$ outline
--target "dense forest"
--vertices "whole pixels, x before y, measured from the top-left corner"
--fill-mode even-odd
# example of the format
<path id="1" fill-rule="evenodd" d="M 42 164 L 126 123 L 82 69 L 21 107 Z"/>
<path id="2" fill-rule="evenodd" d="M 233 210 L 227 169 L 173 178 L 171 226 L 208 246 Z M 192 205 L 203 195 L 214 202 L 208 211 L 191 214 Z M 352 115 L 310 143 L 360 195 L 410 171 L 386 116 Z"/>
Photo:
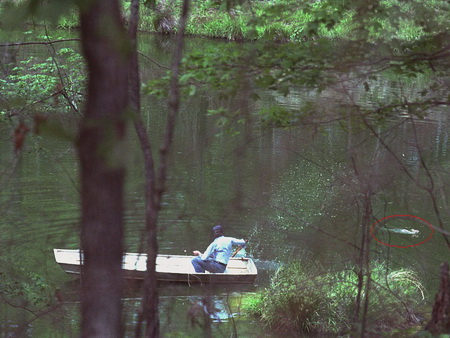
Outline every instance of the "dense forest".
<path id="1" fill-rule="evenodd" d="M 192 231 L 186 213 L 208 230 L 213 220 L 242 223 L 253 258 L 278 263 L 266 282 L 243 296 L 239 309 L 243 316 L 256 318 L 274 335 L 330 334 L 351 336 L 433 334 L 450 334 L 450 304 L 448 266 L 450 245 L 447 141 L 449 96 L 450 2 L 442 0 L 412 1 L 180 0 L 66 0 L 25 0 L 0 3 L 0 114 L 2 166 L 0 181 L 0 228 L 6 235 L 0 241 L 0 288 L 4 333 L 18 336 L 33 328 L 33 322 L 75 319 L 81 337 L 161 336 L 161 300 L 155 272 L 157 254 L 170 243 L 166 236 L 168 209 L 176 215 L 169 220 L 175 234 Z M 52 150 L 55 141 L 64 143 L 77 167 L 66 169 L 64 175 L 70 178 L 74 224 L 55 234 L 43 227 L 36 239 L 26 237 L 24 214 L 28 211 L 28 168 L 35 153 L 53 163 L 64 156 Z M 80 308 L 66 307 L 67 287 L 48 260 L 48 252 L 56 245 L 81 246 L 85 255 L 79 292 Z M 137 307 L 130 310 L 123 302 L 122 254 L 130 247 L 148 255 L 146 276 Z M 202 308 L 206 316 L 186 311 L 192 318 L 194 332 L 214 336 L 213 310 Z M 128 235 L 134 195 L 139 195 L 140 221 L 134 237 Z M 49 214 L 45 222 L 63 222 L 63 213 L 51 214 L 49 205 L 32 210 L 34 215 Z M 201 154 L 188 142 L 209 144 Z M 143 42 L 150 35 L 159 39 L 156 45 Z M 48 172 L 42 186 L 54 184 Z M 193 156 L 202 156 L 189 168 Z M 194 132 L 182 128 L 193 123 Z M 31 46 L 45 52 L 26 51 Z M 196 173 L 207 161 L 207 170 Z M 234 325 L 232 336 L 241 335 Z M 190 243 L 199 238 L 183 238 Z"/>

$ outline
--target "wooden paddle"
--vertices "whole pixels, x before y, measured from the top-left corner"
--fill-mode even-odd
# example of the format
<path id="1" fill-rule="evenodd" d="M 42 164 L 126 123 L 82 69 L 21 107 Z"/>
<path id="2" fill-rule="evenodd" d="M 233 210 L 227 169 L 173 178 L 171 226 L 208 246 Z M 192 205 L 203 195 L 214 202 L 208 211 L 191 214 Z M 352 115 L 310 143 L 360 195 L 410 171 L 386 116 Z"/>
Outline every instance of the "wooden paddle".
<path id="1" fill-rule="evenodd" d="M 231 257 L 232 258 L 234 258 L 237 254 L 243 247 L 244 246 L 239 246 L 236 251 L 235 251 Z M 247 243 L 248 241 L 249 240 L 244 241 Z"/>
<path id="2" fill-rule="evenodd" d="M 231 257 L 232 258 L 234 258 L 237 254 L 242 248 L 243 247 L 239 246 L 236 251 L 235 251 Z"/>

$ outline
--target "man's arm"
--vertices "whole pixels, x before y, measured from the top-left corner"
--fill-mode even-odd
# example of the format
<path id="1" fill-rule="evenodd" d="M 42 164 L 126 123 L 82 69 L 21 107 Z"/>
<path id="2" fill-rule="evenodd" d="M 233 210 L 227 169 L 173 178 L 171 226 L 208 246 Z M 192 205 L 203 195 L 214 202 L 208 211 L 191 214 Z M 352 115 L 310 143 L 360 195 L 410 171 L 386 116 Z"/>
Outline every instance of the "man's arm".
<path id="1" fill-rule="evenodd" d="M 232 240 L 232 244 L 234 245 L 238 245 L 242 247 L 243 248 L 245 247 L 248 241 L 249 240 L 239 239 L 233 238 Z"/>
<path id="2" fill-rule="evenodd" d="M 203 254 L 201 254 L 201 259 L 203 260 L 207 260 L 212 253 L 214 243 L 215 242 L 211 243 Z"/>
<path id="3" fill-rule="evenodd" d="M 211 254 L 213 243 L 211 243 L 203 254 L 200 251 L 196 250 L 193 251 L 193 255 L 196 256 L 201 256 L 201 258 L 206 261 Z"/>

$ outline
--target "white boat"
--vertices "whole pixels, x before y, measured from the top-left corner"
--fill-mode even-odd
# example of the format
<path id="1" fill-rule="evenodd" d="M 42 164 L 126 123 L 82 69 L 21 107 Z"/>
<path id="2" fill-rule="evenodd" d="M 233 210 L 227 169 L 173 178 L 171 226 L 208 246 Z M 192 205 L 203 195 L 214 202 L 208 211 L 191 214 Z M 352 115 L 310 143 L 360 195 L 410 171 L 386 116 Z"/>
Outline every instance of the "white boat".
<path id="1" fill-rule="evenodd" d="M 257 276 L 257 269 L 252 259 L 243 257 L 237 258 L 231 258 L 224 273 L 196 273 L 191 263 L 191 259 L 195 256 L 173 255 L 158 255 L 156 261 L 156 267 L 157 279 L 160 281 L 177 282 L 198 283 L 231 284 L 253 284 Z M 61 266 L 63 270 L 70 274 L 80 274 L 83 259 L 83 255 L 79 250 L 59 249 L 54 249 L 54 254 L 56 262 Z M 123 260 L 123 266 L 124 277 L 130 279 L 144 279 L 146 268 L 147 255 L 136 253 L 124 253 Z"/>
<path id="2" fill-rule="evenodd" d="M 410 229 L 392 228 L 388 228 L 382 227 L 381 230 L 388 231 L 394 233 L 402 234 L 411 235 L 414 237 L 418 237 L 419 230 L 415 229 Z"/>

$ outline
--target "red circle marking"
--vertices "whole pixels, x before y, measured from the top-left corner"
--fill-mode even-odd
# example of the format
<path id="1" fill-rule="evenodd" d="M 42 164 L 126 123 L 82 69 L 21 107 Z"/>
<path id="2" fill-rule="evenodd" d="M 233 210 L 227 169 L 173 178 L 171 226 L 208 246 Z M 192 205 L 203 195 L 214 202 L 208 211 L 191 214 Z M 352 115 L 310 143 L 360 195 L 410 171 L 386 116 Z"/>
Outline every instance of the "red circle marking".
<path id="1" fill-rule="evenodd" d="M 379 220 L 372 225 L 370 229 L 370 232 L 373 238 L 380 244 L 392 247 L 401 248 L 406 248 L 413 247 L 421 245 L 425 243 L 431 239 L 434 233 L 434 229 L 432 225 L 432 224 L 421 218 L 413 215 L 392 215 L 383 218 Z M 419 243 L 404 246 L 391 244 L 386 243 L 377 238 L 375 234 L 375 230 L 376 226 L 386 220 L 392 218 L 411 218 L 422 223 L 424 223 L 428 226 L 430 230 L 430 234 L 429 235 L 426 239 Z"/>

